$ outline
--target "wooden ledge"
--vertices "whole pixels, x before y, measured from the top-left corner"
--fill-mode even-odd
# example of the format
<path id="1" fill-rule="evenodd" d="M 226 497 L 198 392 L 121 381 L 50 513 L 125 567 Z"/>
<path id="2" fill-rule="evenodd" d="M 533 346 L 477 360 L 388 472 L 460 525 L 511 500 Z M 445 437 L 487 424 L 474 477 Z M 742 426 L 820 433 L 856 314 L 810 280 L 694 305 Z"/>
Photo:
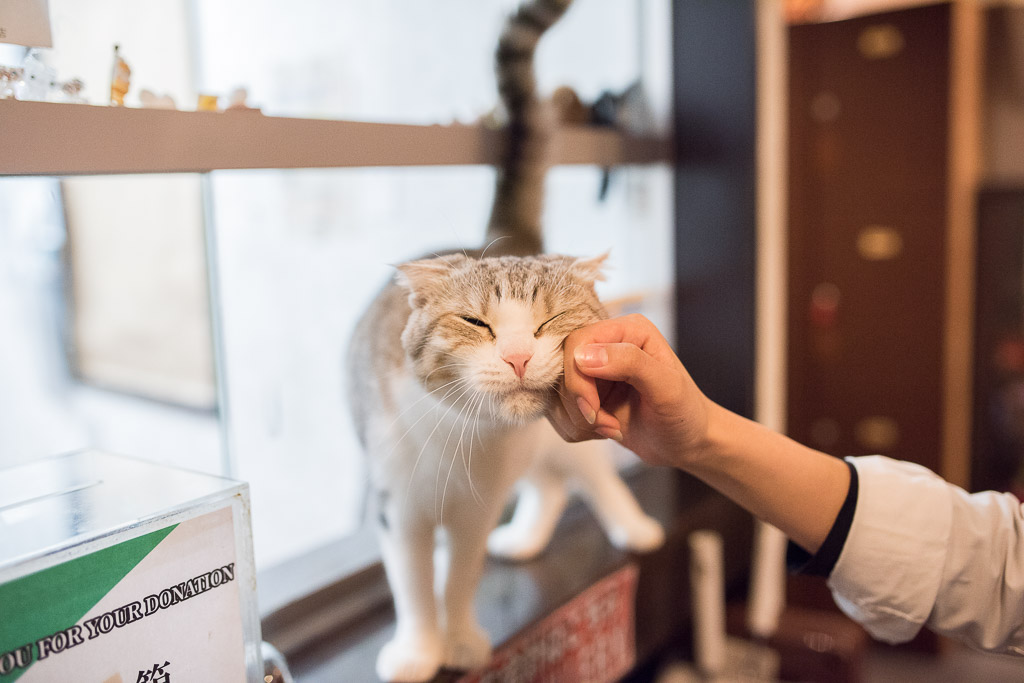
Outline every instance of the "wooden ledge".
<path id="1" fill-rule="evenodd" d="M 191 173 L 230 169 L 272 169 L 495 164 L 502 136 L 483 127 L 460 125 L 415 125 L 265 116 L 257 111 L 195 112 L 0 100 L 0 127 L 3 131 L 4 154 L 0 158 L 0 175 L 91 175 L 157 173 Z M 554 142 L 554 163 L 607 166 L 668 162 L 673 146 L 665 139 L 632 137 L 608 128 L 576 127 L 559 129 Z"/>

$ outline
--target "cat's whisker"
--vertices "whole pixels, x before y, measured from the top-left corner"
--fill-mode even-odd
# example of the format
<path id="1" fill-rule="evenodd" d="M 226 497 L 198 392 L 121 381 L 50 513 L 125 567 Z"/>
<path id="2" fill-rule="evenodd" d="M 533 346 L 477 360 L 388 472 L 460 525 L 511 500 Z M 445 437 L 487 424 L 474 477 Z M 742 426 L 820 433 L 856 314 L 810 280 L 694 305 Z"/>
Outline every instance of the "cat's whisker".
<path id="1" fill-rule="evenodd" d="M 466 388 L 471 388 L 472 378 L 464 378 L 463 381 L 450 389 L 437 402 L 434 407 L 434 414 L 447 406 L 445 416 L 454 406 L 465 394 L 465 390 L 457 397 L 450 402 L 446 404 L 446 401 L 457 392 Z"/>
<path id="2" fill-rule="evenodd" d="M 462 420 L 467 408 L 476 397 L 474 394 L 462 407 L 457 417 L 453 422 L 450 428 L 444 444 L 439 452 L 437 471 L 435 478 L 435 515 L 443 517 L 443 500 L 440 515 L 438 515 L 437 500 L 437 490 L 440 483 L 440 473 L 443 466 L 443 461 L 455 429 Z M 454 462 L 455 454 L 452 457 Z"/>
<path id="3" fill-rule="evenodd" d="M 407 413 L 423 401 L 428 399 L 435 393 L 451 385 L 461 381 L 468 381 L 468 378 L 457 378 L 429 392 L 412 403 L 396 416 L 385 432 L 390 432 L 390 429 Z"/>
<path id="4" fill-rule="evenodd" d="M 388 431 L 393 427 L 404 414 L 421 402 L 448 387 L 447 393 L 439 399 L 438 409 L 442 406 L 444 401 L 458 391 L 464 388 L 472 382 L 472 378 L 459 378 L 440 386 L 424 395 L 404 410 L 389 426 Z M 416 426 L 431 414 L 429 410 L 425 410 L 422 415 L 413 422 L 405 431 L 398 440 L 393 443 L 391 449 L 381 459 L 381 463 L 387 463 L 397 454 L 399 446 Z M 372 475 L 372 472 L 367 470 L 366 477 L 368 483 Z M 422 448 L 419 456 L 422 456 Z"/>
<path id="5" fill-rule="evenodd" d="M 452 470 L 455 469 L 455 460 L 457 456 L 462 455 L 462 462 L 466 464 L 466 452 L 463 448 L 462 442 L 466 435 L 466 427 L 470 424 L 469 416 L 472 415 L 475 409 L 468 411 L 465 420 L 462 425 L 462 430 L 459 434 L 459 442 L 456 446 L 456 451 L 452 456 L 452 464 L 449 468 L 449 474 L 444 484 L 444 491 L 441 495 L 441 509 L 443 514 L 444 504 L 444 497 L 447 493 L 447 486 L 452 478 Z M 469 429 L 469 448 L 471 454 L 473 450 L 473 430 Z M 471 488 L 473 485 L 473 481 L 470 477 L 469 482 Z M 466 471 L 466 476 L 469 477 L 469 469 L 467 466 Z"/>
<path id="6" fill-rule="evenodd" d="M 484 500 L 477 490 L 473 481 L 471 469 L 472 468 L 473 442 L 474 435 L 483 445 L 483 441 L 479 434 L 480 420 L 482 410 L 484 402 L 484 397 L 480 397 L 482 399 L 478 402 L 475 416 L 473 430 L 470 436 L 470 450 L 468 458 L 466 462 L 467 473 L 467 477 L 470 487 L 470 491 L 474 499 L 482 509 L 485 505 Z"/>
<path id="7" fill-rule="evenodd" d="M 471 459 L 473 446 L 474 432 L 478 427 L 479 409 L 483 401 L 482 396 L 476 403 L 473 410 L 472 421 L 473 426 L 470 430 L 469 451 L 469 459 Z M 465 451 L 462 451 L 464 469 L 471 488 L 473 487 L 473 483 L 469 466 L 469 461 L 466 456 Z"/>
<path id="8" fill-rule="evenodd" d="M 496 243 L 503 239 L 511 238 L 509 235 L 502 235 L 497 237 L 487 244 L 482 251 L 480 255 L 481 259 L 485 257 L 488 250 L 492 246 Z"/>
<path id="9" fill-rule="evenodd" d="M 402 416 L 422 401 L 428 398 L 433 394 L 450 385 L 456 384 L 442 399 L 443 400 L 456 391 L 470 382 L 469 378 L 460 380 L 455 380 L 431 392 L 417 400 L 392 421 L 385 433 L 389 433 L 392 427 L 399 421 Z M 424 419 L 430 414 L 429 411 L 424 411 L 422 415 L 410 425 L 397 441 L 392 444 L 392 447 L 383 459 L 385 462 L 391 458 L 401 443 L 410 432 Z"/>
<path id="10" fill-rule="evenodd" d="M 472 390 L 472 386 L 467 386 L 452 403 L 442 417 L 438 419 L 434 427 L 426 438 L 413 464 L 413 466 L 409 474 L 409 479 L 406 492 L 406 498 L 408 499 L 415 476 L 415 472 L 422 457 L 434 434 L 457 404 L 459 400 Z"/>
<path id="11" fill-rule="evenodd" d="M 561 391 L 557 382 L 551 387 L 562 399 L 569 400 L 569 396 Z"/>
<path id="12" fill-rule="evenodd" d="M 479 430 L 480 417 L 485 398 L 486 397 L 482 395 L 477 405 L 473 431 L 471 431 L 470 438 L 470 450 L 468 460 L 463 460 L 466 464 L 466 473 L 471 493 L 480 507 L 484 507 L 484 502 L 477 490 L 473 481 L 471 471 L 473 444 L 473 437 L 475 432 L 476 437 L 480 439 Z"/>
<path id="13" fill-rule="evenodd" d="M 452 363 L 440 366 L 434 369 L 425 376 L 424 375 L 423 381 L 426 382 L 434 374 L 442 370 L 455 367 L 458 368 L 464 368 L 471 367 L 471 364 L 463 362 L 459 363 Z"/>
<path id="14" fill-rule="evenodd" d="M 435 410 L 439 409 L 443 406 L 445 401 L 457 391 L 462 388 L 472 383 L 472 378 L 464 378 L 464 381 L 455 387 L 452 388 L 442 396 L 438 403 L 435 407 Z"/>
<path id="15" fill-rule="evenodd" d="M 488 403 L 488 412 L 492 418 L 496 418 L 498 413 L 495 407 L 494 399 L 494 395 L 490 395 Z"/>
<path id="16" fill-rule="evenodd" d="M 444 504 L 448 488 L 456 460 L 459 454 L 462 450 L 462 446 L 467 420 L 463 420 L 463 414 L 470 412 L 471 407 L 478 397 L 474 395 L 459 414 L 457 424 L 461 421 L 462 425 L 459 439 L 453 452 L 440 502 L 439 524 L 443 526 L 444 508 Z M 435 481 L 435 502 L 436 500 L 436 493 L 440 475 L 440 469 L 443 464 L 443 455 L 439 462 L 438 473 L 438 477 Z M 449 431 L 449 439 L 454 428 L 453 424 L 453 429 Z M 442 453 L 447 450 L 447 442 L 446 446 Z"/>
<path id="17" fill-rule="evenodd" d="M 447 451 L 450 440 L 455 427 L 461 423 L 462 427 L 459 440 L 452 455 L 452 459 L 441 500 L 441 505 L 439 517 L 439 524 L 443 524 L 444 502 L 449 482 L 455 461 L 462 448 L 462 443 L 465 430 L 468 419 L 463 419 L 463 415 L 468 416 L 472 411 L 472 406 L 479 398 L 481 394 L 476 394 L 471 397 L 460 412 L 455 422 L 450 430 L 444 446 L 441 451 L 442 457 L 439 459 L 437 476 L 435 480 L 435 512 L 436 508 L 437 485 L 439 485 L 440 473 L 440 469 L 443 465 L 444 455 Z"/>
<path id="18" fill-rule="evenodd" d="M 424 410 L 422 415 L 412 423 L 392 446 L 392 448 L 384 458 L 385 461 L 391 458 L 401 443 L 416 426 L 431 414 L 429 410 Z M 455 392 L 469 384 L 469 379 L 461 380 L 457 380 L 448 384 L 454 384 L 455 386 L 451 387 L 448 392 L 441 400 L 443 400 Z M 438 389 L 419 399 L 416 403 L 421 401 L 445 387 L 439 387 Z M 415 404 L 409 407 L 410 410 Z M 392 426 L 395 426 L 393 421 Z"/>

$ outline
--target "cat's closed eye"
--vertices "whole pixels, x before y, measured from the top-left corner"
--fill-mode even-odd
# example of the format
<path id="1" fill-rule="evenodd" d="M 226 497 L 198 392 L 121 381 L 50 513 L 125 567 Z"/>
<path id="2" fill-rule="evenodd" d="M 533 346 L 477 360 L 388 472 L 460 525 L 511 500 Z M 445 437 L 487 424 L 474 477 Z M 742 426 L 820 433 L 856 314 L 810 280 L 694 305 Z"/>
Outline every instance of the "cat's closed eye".
<path id="1" fill-rule="evenodd" d="M 538 336 L 543 332 L 544 327 L 556 319 L 568 312 L 564 311 L 559 313 L 545 321 L 540 325 L 534 334 L 534 336 Z"/>
<path id="2" fill-rule="evenodd" d="M 472 325 L 486 329 L 489 333 L 490 331 L 493 336 L 493 332 L 490 327 L 487 323 L 479 319 L 469 316 L 459 316 L 462 320 Z"/>

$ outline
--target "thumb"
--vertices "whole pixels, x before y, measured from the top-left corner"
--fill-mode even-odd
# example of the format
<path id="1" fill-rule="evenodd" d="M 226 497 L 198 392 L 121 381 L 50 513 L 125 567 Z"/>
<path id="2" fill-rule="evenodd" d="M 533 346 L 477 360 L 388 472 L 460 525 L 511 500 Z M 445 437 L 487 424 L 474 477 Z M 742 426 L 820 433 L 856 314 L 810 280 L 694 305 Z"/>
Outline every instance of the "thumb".
<path id="1" fill-rule="evenodd" d="M 634 344 L 626 342 L 618 343 L 584 344 L 574 349 L 574 359 L 577 367 L 582 374 L 599 379 L 626 382 L 646 397 L 654 397 L 660 387 L 664 385 L 665 373 L 656 359 Z"/>

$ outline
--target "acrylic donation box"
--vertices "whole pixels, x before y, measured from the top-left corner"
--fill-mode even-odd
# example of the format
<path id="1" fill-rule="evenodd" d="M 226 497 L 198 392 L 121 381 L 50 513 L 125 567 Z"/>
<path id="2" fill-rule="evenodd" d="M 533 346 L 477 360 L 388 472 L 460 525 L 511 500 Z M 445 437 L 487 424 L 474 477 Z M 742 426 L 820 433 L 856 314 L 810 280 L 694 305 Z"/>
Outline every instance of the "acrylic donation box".
<path id="1" fill-rule="evenodd" d="M 0 471 L 0 682 L 181 683 L 262 681 L 263 675 L 259 651 L 260 633 L 253 562 L 247 484 L 92 450 L 38 460 Z"/>

